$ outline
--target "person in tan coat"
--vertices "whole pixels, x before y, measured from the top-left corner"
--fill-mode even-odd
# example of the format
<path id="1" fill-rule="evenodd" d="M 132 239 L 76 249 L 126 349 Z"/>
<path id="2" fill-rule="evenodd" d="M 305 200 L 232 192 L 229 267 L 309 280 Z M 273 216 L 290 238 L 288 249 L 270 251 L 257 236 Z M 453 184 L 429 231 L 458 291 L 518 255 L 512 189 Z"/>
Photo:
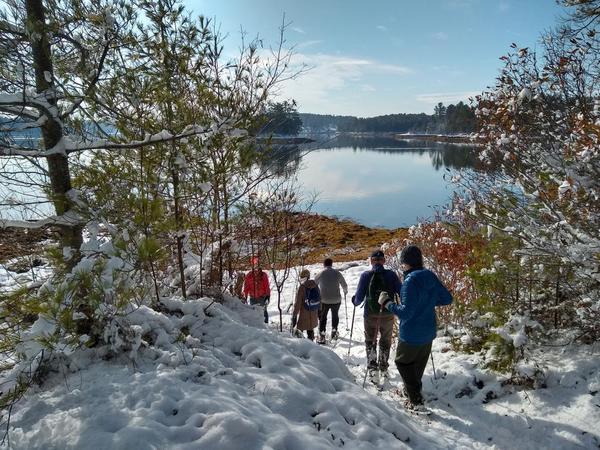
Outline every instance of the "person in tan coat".
<path id="1" fill-rule="evenodd" d="M 310 279 L 310 273 L 306 268 L 300 272 L 300 285 L 297 292 L 294 304 L 294 308 L 292 318 L 292 327 L 298 330 L 307 332 L 307 338 L 314 341 L 314 328 L 318 326 L 319 320 L 319 313 L 320 307 L 316 307 L 315 309 L 310 309 L 306 307 L 307 289 L 314 290 L 315 288 L 318 295 L 320 305 L 320 295 L 318 286 L 315 281 Z"/>

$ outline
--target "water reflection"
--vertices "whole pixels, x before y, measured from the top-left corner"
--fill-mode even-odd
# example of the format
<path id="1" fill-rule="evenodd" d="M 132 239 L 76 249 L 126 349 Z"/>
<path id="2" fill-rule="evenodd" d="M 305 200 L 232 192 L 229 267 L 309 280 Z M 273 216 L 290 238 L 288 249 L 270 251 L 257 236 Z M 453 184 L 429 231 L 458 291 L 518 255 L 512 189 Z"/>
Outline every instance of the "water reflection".
<path id="1" fill-rule="evenodd" d="M 473 146 L 461 144 L 441 143 L 406 139 L 402 140 L 387 136 L 370 136 L 340 135 L 332 139 L 317 138 L 312 146 L 319 149 L 332 149 L 346 147 L 358 151 L 380 152 L 389 154 L 398 152 L 413 153 L 420 155 L 428 154 L 435 170 L 440 170 L 445 168 L 460 169 L 476 168 L 478 163 Z"/>
<path id="2" fill-rule="evenodd" d="M 413 225 L 418 219 L 433 216 L 433 208 L 445 205 L 451 196 L 453 187 L 442 178 L 446 168 L 453 170 L 475 169 L 476 161 L 473 146 L 416 141 L 397 140 L 392 137 L 374 137 L 340 136 L 334 139 L 318 141 L 310 145 L 314 149 L 302 157 L 302 167 L 297 174 L 306 192 L 319 192 L 319 200 L 314 209 L 318 212 L 352 219 L 369 226 L 381 226 L 391 228 Z M 308 148 L 291 149 L 288 157 L 295 158 Z"/>

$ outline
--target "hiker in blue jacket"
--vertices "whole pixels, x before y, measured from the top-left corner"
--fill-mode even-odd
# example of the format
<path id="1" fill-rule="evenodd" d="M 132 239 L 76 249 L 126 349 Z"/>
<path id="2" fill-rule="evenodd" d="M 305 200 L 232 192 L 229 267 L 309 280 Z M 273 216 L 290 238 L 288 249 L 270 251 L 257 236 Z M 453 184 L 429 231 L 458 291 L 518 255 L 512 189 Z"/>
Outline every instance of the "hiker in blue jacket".
<path id="1" fill-rule="evenodd" d="M 437 328 L 435 306 L 448 305 L 452 303 L 452 296 L 434 273 L 423 267 L 423 257 L 420 249 L 415 246 L 408 246 L 401 251 L 401 262 L 404 266 L 404 281 L 401 291 L 401 302 L 397 304 L 383 292 L 380 296 L 379 304 L 387 310 L 395 314 L 400 319 L 398 344 L 395 361 L 400 374 L 403 380 L 408 399 L 406 407 L 417 410 L 423 408 L 422 385 L 422 377 L 431 352 L 432 342 L 436 336 Z"/>
<path id="2" fill-rule="evenodd" d="M 401 283 L 395 272 L 384 268 L 385 258 L 383 251 L 377 250 L 371 254 L 370 261 L 373 269 L 361 273 L 356 293 L 352 300 L 356 307 L 364 302 L 364 329 L 367 359 L 367 369 L 373 382 L 378 376 L 377 370 L 381 372 L 381 376 L 387 377 L 388 363 L 393 331 L 394 315 L 386 309 L 381 307 L 378 302 L 380 293 L 385 291 L 392 300 L 401 291 Z M 377 354 L 377 337 L 379 333 L 379 358 Z"/>

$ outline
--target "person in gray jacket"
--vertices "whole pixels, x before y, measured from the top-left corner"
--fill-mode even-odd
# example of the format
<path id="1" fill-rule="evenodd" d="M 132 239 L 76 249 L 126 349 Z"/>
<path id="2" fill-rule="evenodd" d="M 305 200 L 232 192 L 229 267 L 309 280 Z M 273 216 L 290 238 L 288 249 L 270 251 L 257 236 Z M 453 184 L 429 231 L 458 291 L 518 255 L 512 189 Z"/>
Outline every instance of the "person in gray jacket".
<path id="1" fill-rule="evenodd" d="M 324 259 L 324 270 L 315 277 L 315 281 L 318 285 L 321 293 L 321 308 L 319 320 L 319 338 L 318 343 L 325 344 L 325 336 L 327 321 L 327 315 L 331 310 L 332 320 L 332 324 L 331 339 L 338 339 L 338 332 L 339 316 L 338 314 L 342 298 L 340 292 L 340 286 L 346 296 L 348 290 L 346 281 L 341 273 L 332 267 L 333 263 L 331 258 Z"/>

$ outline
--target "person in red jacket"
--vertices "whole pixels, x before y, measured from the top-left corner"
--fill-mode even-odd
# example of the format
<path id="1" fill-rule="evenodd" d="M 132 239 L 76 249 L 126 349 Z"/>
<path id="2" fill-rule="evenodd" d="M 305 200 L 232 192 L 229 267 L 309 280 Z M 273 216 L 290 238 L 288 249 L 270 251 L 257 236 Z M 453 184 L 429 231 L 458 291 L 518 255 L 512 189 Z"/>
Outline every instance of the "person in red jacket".
<path id="1" fill-rule="evenodd" d="M 270 286 L 267 273 L 262 271 L 255 257 L 251 262 L 254 268 L 249 272 L 245 276 L 243 292 L 245 298 L 249 298 L 250 305 L 259 305 L 264 307 L 264 322 L 268 324 L 268 318 L 267 305 L 269 304 L 270 294 Z"/>

